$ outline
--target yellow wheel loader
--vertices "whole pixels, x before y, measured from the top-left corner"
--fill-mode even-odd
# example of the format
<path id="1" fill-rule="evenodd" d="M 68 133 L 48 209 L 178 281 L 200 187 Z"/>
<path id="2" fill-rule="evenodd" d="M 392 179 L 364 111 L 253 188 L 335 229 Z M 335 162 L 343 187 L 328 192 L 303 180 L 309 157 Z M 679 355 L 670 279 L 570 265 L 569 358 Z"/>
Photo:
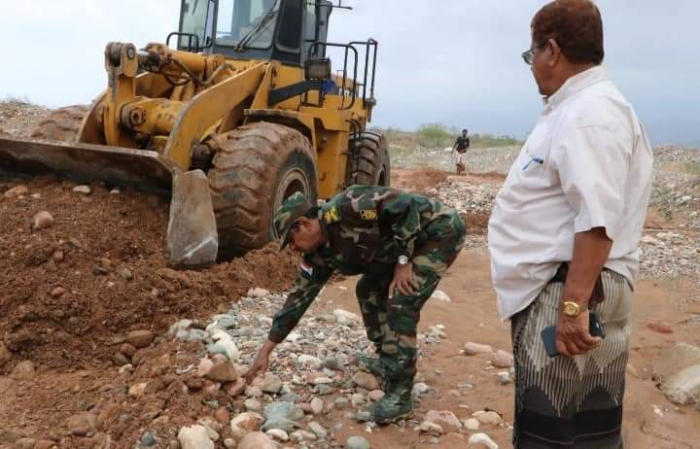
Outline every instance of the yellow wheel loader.
<path id="1" fill-rule="evenodd" d="M 391 168 L 384 136 L 366 129 L 376 102 L 374 93 L 377 41 L 342 43 L 327 42 L 330 12 L 347 6 L 325 0 L 182 0 L 179 31 L 169 34 L 165 44 L 152 43 L 139 50 L 134 44 L 113 42 L 106 46 L 104 58 L 108 81 L 106 90 L 89 107 L 74 106 L 54 111 L 35 131 L 30 142 L 0 137 L 0 170 L 13 174 L 55 173 L 82 182 L 100 180 L 110 185 L 128 185 L 172 194 L 168 243 L 173 263 L 184 266 L 211 263 L 218 253 L 219 259 L 262 246 L 272 239 L 271 217 L 278 206 L 290 195 L 300 190 L 310 198 L 324 200 L 351 184 L 388 185 Z M 343 56 L 333 74 L 329 52 Z M 214 223 L 214 233 L 202 230 L 202 223 Z M 207 246 L 207 255 L 192 255 Z"/>

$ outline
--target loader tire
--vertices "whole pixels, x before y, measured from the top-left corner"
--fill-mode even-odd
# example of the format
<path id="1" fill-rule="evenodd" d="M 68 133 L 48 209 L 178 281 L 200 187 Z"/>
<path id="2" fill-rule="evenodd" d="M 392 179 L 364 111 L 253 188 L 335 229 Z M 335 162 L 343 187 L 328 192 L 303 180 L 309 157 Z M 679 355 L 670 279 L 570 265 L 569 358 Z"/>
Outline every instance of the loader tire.
<path id="1" fill-rule="evenodd" d="M 51 112 L 47 118 L 40 122 L 36 129 L 32 132 L 31 137 L 35 139 L 66 142 L 73 142 L 77 140 L 79 128 L 85 115 L 89 112 L 89 107 L 85 105 L 75 105 L 57 109 Z"/>
<path id="2" fill-rule="evenodd" d="M 365 131 L 354 141 L 355 147 L 355 156 L 351 155 L 349 162 L 349 177 L 347 184 L 387 186 L 386 187 L 390 186 L 390 160 L 388 152 L 388 145 L 387 141 L 381 133 L 370 131 Z"/>
<path id="3" fill-rule="evenodd" d="M 222 136 L 222 142 L 212 161 L 212 166 L 208 175 L 219 236 L 219 259 L 226 259 L 239 255 L 249 250 L 261 247 L 273 239 L 272 222 L 275 211 L 292 193 L 301 192 L 315 205 L 317 193 L 315 154 L 309 140 L 297 130 L 275 123 L 257 122 L 236 129 Z"/>

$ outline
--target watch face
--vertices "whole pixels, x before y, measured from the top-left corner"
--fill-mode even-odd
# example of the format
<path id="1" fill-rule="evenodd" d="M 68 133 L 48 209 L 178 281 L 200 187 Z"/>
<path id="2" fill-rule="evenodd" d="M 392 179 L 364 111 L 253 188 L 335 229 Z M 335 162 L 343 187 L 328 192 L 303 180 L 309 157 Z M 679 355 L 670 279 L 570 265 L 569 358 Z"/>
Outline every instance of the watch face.
<path id="1" fill-rule="evenodd" d="M 580 312 L 580 308 L 577 303 L 569 302 L 565 302 L 564 304 L 564 308 L 563 310 L 566 315 L 571 316 L 577 316 Z"/>

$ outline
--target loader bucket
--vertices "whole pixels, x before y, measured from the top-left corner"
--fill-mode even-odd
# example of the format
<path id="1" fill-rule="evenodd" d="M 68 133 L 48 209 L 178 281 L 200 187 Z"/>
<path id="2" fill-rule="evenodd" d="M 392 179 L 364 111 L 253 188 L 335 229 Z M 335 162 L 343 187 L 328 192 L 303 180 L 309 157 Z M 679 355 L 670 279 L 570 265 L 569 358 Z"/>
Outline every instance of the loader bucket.
<path id="1" fill-rule="evenodd" d="M 169 223 L 167 231 L 167 245 L 170 252 L 170 263 L 176 268 L 196 268 L 215 263 L 218 249 L 218 237 L 207 177 L 201 170 L 184 172 L 172 162 L 155 152 L 149 151 L 89 144 L 19 140 L 10 138 L 0 138 L 0 173 L 13 177 L 52 174 L 78 182 L 103 181 L 111 185 L 130 185 L 140 190 L 146 190 L 170 196 L 172 191 Z"/>
<path id="2" fill-rule="evenodd" d="M 0 174 L 12 176 L 51 174 L 79 182 L 103 181 L 112 185 L 131 185 L 141 190 L 154 191 L 163 194 L 169 194 L 173 175 L 181 171 L 174 163 L 163 158 L 155 152 L 142 150 L 77 143 L 20 140 L 9 138 L 0 138 Z"/>

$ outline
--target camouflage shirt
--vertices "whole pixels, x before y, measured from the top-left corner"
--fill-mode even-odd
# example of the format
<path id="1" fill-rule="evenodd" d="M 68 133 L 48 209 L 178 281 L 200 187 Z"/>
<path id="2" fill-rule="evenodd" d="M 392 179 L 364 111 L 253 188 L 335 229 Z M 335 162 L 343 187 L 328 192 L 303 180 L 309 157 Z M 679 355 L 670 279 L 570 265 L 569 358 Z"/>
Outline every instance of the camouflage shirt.
<path id="1" fill-rule="evenodd" d="M 428 226 L 437 219 L 456 213 L 451 208 L 422 196 L 384 187 L 368 186 L 353 186 L 331 199 L 319 209 L 319 217 L 322 228 L 328 237 L 328 243 L 313 253 L 305 255 L 293 289 L 290 293 L 282 310 L 276 314 L 269 336 L 269 340 L 280 343 L 291 332 L 335 270 L 346 275 L 369 274 L 367 273 L 393 275 L 393 268 L 400 254 L 413 257 L 417 244 L 424 240 L 439 238 L 440 228 Z"/>

